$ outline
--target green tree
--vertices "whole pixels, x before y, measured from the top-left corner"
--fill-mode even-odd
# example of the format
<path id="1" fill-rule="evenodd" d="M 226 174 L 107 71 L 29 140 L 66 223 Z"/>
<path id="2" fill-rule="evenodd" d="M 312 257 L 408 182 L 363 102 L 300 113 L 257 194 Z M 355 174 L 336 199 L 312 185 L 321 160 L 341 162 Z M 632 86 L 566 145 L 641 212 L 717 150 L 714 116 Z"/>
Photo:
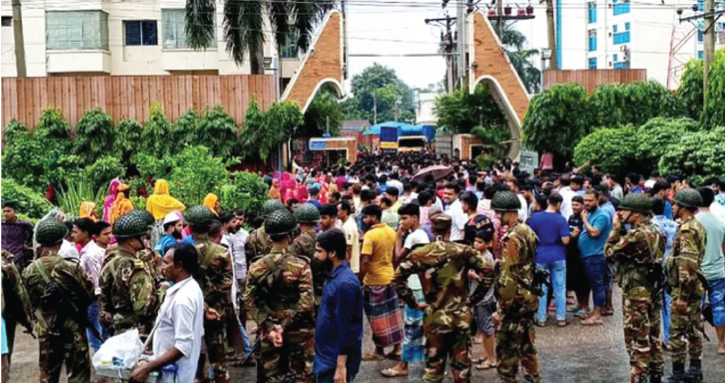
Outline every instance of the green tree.
<path id="1" fill-rule="evenodd" d="M 685 66 L 685 70 L 681 78 L 679 87 L 677 91 L 677 96 L 689 117 L 696 121 L 700 120 L 701 115 L 703 108 L 703 60 L 690 60 Z"/>
<path id="2" fill-rule="evenodd" d="M 223 38 L 226 43 L 226 49 L 238 66 L 243 63 L 247 54 L 249 57 L 252 74 L 264 74 L 264 45 L 266 41 L 266 29 L 272 28 L 277 46 L 284 45 L 292 31 L 298 31 L 297 45 L 300 50 L 308 50 L 315 25 L 334 5 L 334 1 L 318 0 L 300 0 L 278 1 L 252 0 L 224 0 L 223 20 L 224 34 Z M 186 35 L 193 49 L 204 49 L 210 47 L 216 38 L 215 25 L 216 0 L 186 0 Z"/>
<path id="3" fill-rule="evenodd" d="M 642 174 L 648 174 L 657 169 L 660 158 L 665 155 L 670 145 L 679 141 L 680 137 L 687 132 L 692 132 L 698 130 L 698 125 L 696 121 L 688 118 L 663 118 L 659 117 L 650 120 L 646 123 L 637 129 L 636 138 L 638 146 L 638 162 L 642 168 Z"/>
<path id="4" fill-rule="evenodd" d="M 82 156 L 87 164 L 93 164 L 96 160 L 109 153 L 109 149 L 114 147 L 116 139 L 116 129 L 113 125 L 113 117 L 105 113 L 101 109 L 97 108 L 92 110 L 85 112 L 76 125 L 76 136 L 74 142 L 73 153 Z"/>
<path id="5" fill-rule="evenodd" d="M 506 124 L 506 120 L 498 105 L 493 98 L 486 87 L 479 84 L 471 95 L 467 88 L 457 90 L 451 93 L 442 95 L 435 100 L 435 107 L 437 119 L 437 126 L 444 127 L 449 131 L 455 133 L 471 133 L 472 129 L 477 126 L 486 127 L 501 126 Z"/>
<path id="6" fill-rule="evenodd" d="M 252 99 L 246 113 L 245 118 L 244 127 L 240 136 L 242 151 L 248 156 L 254 157 L 258 155 L 262 160 L 266 160 L 270 153 L 281 144 L 287 142 L 292 136 L 297 128 L 304 123 L 304 118 L 297 105 L 289 101 L 285 101 L 273 104 L 265 114 L 259 108 L 256 100 Z"/>
<path id="7" fill-rule="evenodd" d="M 114 147 L 116 153 L 120 158 L 123 165 L 127 167 L 132 167 L 132 158 L 134 154 L 138 149 L 142 133 L 144 128 L 136 120 L 122 119 L 116 127 L 117 132 Z"/>
<path id="8" fill-rule="evenodd" d="M 713 61 L 710 65 L 708 77 L 707 100 L 700 122 L 703 127 L 710 129 L 721 126 L 725 126 L 725 48 L 716 51 Z"/>
<path id="9" fill-rule="evenodd" d="M 574 164 L 581 165 L 588 161 L 594 164 L 601 166 L 603 172 L 607 172 L 619 177 L 624 177 L 628 172 L 635 171 L 642 173 L 637 161 L 638 149 L 636 132 L 636 128 L 632 125 L 620 128 L 599 129 L 583 138 L 576 147 L 574 151 Z"/>
<path id="10" fill-rule="evenodd" d="M 174 126 L 174 133 L 177 145 L 204 145 L 210 149 L 213 156 L 217 156 L 226 157 L 231 155 L 237 145 L 237 127 L 236 123 L 232 117 L 225 113 L 222 106 L 217 106 L 212 109 L 205 111 L 202 118 L 196 111 L 191 110 L 177 120 Z"/>
<path id="11" fill-rule="evenodd" d="M 522 128 L 523 132 L 523 142 L 526 147 L 539 152 L 552 152 L 559 160 L 571 158 L 575 148 L 579 142 L 590 130 L 590 121 L 587 94 L 580 84 L 563 84 L 553 86 L 549 89 L 536 95 L 532 98 L 525 115 Z"/>
<path id="12" fill-rule="evenodd" d="M 512 66 L 515 68 L 519 76 L 529 93 L 535 93 L 539 91 L 541 87 L 541 71 L 532 63 L 532 59 L 539 54 L 538 49 L 525 49 L 526 40 L 525 36 L 519 31 L 513 27 L 513 24 L 504 24 L 502 32 L 497 27 L 495 30 L 499 36 L 500 40 Z"/>
<path id="13" fill-rule="evenodd" d="M 333 136 L 337 136 L 342 125 L 344 117 L 340 106 L 330 93 L 326 92 L 319 92 L 310 104 L 304 115 L 304 124 L 295 132 L 294 137 L 298 138 L 321 137 L 326 131 L 329 124 L 329 133 Z"/>
<path id="14" fill-rule="evenodd" d="M 685 133 L 679 139 L 668 146 L 659 163 L 660 172 L 667 174 L 678 174 L 690 177 L 695 184 L 700 183 L 704 178 L 711 177 L 725 178 L 725 127 L 719 127 L 709 131 L 701 131 Z"/>
<path id="15" fill-rule="evenodd" d="M 685 117 L 685 112 L 677 98 L 660 84 L 654 81 L 648 81 L 620 85 L 616 84 L 598 86 L 589 98 L 593 126 L 610 127 L 616 127 L 631 124 L 638 126 L 655 117 Z"/>
<path id="16" fill-rule="evenodd" d="M 262 178 L 253 173 L 247 172 L 235 172 L 231 174 L 231 182 L 223 185 L 218 190 L 218 195 L 220 199 L 220 203 L 223 210 L 230 211 L 237 208 L 241 209 L 248 215 L 255 215 L 261 213 L 261 208 L 264 202 L 268 199 L 267 195 L 269 188 L 263 181 Z"/>
<path id="17" fill-rule="evenodd" d="M 357 119 L 364 118 L 373 122 L 374 106 L 377 105 L 377 121 L 381 122 L 395 119 L 395 109 L 397 103 L 400 121 L 413 121 L 415 117 L 413 101 L 413 93 L 410 87 L 398 78 L 394 70 L 376 63 L 357 75 L 353 76 L 351 89 L 354 96 L 342 104 L 342 109 L 347 119 Z"/>
<path id="18" fill-rule="evenodd" d="M 153 103 L 150 108 L 150 116 L 148 120 L 144 125 L 141 133 L 139 145 L 140 151 L 145 152 L 160 158 L 172 154 L 172 147 L 177 147 L 171 138 L 173 135 L 173 126 L 166 118 L 159 103 Z"/>

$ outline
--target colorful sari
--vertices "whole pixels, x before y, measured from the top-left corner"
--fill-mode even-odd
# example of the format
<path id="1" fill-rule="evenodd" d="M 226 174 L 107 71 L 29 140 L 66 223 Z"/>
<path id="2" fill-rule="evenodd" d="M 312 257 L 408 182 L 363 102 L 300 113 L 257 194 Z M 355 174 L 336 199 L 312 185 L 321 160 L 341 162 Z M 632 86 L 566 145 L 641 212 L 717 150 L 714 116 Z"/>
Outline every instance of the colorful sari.
<path id="1" fill-rule="evenodd" d="M 110 182 L 109 189 L 109 193 L 106 198 L 104 203 L 103 210 L 103 218 L 102 216 L 103 221 L 109 222 L 111 210 L 116 199 L 116 196 L 118 192 L 118 188 L 121 184 L 120 180 L 116 178 Z"/>
<path id="2" fill-rule="evenodd" d="M 268 193 L 268 198 L 282 200 L 282 198 L 278 179 L 273 179 L 272 185 Z"/>
<path id="3" fill-rule="evenodd" d="M 134 210 L 134 206 L 130 200 L 126 198 L 125 192 L 130 188 L 125 184 L 121 184 L 118 188 L 118 192 L 110 213 L 109 219 L 109 223 L 112 225 L 120 218 L 124 216 L 133 210 Z"/>
<path id="4" fill-rule="evenodd" d="M 217 207 L 218 198 L 215 194 L 211 193 L 210 193 L 204 198 L 203 202 L 203 206 L 207 207 L 208 208 L 216 215 L 219 213 Z"/>
<path id="5" fill-rule="evenodd" d="M 147 201 L 146 210 L 152 214 L 155 220 L 162 220 L 167 214 L 176 210 L 183 211 L 185 210 L 185 206 L 179 201 L 169 195 L 168 185 L 166 180 L 158 180 L 154 187 L 154 194 L 149 197 Z"/>
<path id="6" fill-rule="evenodd" d="M 85 201 L 81 203 L 79 214 L 79 218 L 87 218 L 92 219 L 95 223 L 98 219 L 95 207 L 97 203 L 89 201 Z"/>

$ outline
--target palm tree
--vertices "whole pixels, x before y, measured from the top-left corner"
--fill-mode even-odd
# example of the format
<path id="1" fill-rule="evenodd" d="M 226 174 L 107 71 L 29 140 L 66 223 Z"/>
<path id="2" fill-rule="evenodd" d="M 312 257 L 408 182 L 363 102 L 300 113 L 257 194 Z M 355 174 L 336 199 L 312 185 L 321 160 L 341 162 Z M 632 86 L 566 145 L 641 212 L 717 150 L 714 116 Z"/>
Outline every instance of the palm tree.
<path id="1" fill-rule="evenodd" d="M 267 20 L 275 35 L 276 47 L 283 45 L 292 29 L 299 32 L 297 47 L 304 52 L 309 46 L 314 26 L 334 5 L 334 0 L 224 0 L 224 16 L 223 20 L 224 36 L 227 51 L 239 66 L 244 62 L 244 56 L 248 53 L 250 57 L 251 74 L 264 74 L 263 49 L 266 41 L 264 28 Z M 215 37 L 214 28 L 214 18 L 216 7 L 216 0 L 186 0 L 186 33 L 192 49 L 203 49 L 209 47 Z"/>
<path id="2" fill-rule="evenodd" d="M 497 33 L 504 47 L 503 48 L 507 55 L 512 65 L 516 70 L 518 74 L 529 93 L 535 93 L 539 91 L 541 86 L 541 71 L 532 63 L 531 59 L 540 53 L 535 49 L 525 49 L 526 38 L 521 32 L 513 28 L 511 24 L 504 24 L 503 29 L 494 28 Z"/>

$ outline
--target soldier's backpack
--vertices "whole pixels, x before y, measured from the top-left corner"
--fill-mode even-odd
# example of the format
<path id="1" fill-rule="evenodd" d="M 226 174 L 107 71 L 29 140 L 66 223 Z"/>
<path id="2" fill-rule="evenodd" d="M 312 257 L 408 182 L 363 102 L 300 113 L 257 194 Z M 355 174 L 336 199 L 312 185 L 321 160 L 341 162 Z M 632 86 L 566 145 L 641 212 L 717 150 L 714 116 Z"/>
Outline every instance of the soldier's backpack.
<path id="1" fill-rule="evenodd" d="M 73 273 L 70 267 L 80 267 L 76 261 L 63 259 L 56 263 L 50 272 L 46 268 L 41 259 L 34 262 L 40 275 L 46 283 L 46 287 L 44 293 L 40 299 L 40 306 L 43 311 L 55 312 L 60 314 L 64 313 L 85 326 L 88 322 L 87 311 L 88 307 L 92 304 L 95 298 L 86 291 L 83 281 L 79 281 Z M 74 263 L 74 266 L 65 266 L 64 262 Z"/>

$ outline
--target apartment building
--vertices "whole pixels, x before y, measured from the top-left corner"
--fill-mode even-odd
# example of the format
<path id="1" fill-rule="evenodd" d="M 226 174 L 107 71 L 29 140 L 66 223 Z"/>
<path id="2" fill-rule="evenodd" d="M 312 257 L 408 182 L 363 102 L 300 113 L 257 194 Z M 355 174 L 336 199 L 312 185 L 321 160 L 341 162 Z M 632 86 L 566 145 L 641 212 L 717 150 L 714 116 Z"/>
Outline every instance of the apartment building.
<path id="1" fill-rule="evenodd" d="M 147 75 L 210 74 L 215 75 L 250 74 L 249 60 L 238 66 L 226 51 L 223 39 L 223 0 L 217 0 L 216 23 L 216 40 L 212 47 L 198 51 L 191 49 L 185 34 L 185 0 L 22 0 L 22 8 L 27 74 L 31 77 L 77 75 Z M 264 52 L 267 74 L 274 74 L 274 64 L 279 56 L 282 79 L 291 78 L 301 61 L 294 43 L 287 44 L 277 53 L 272 34 L 268 32 Z M 1 68 L 3 77 L 16 77 L 16 69 L 11 0 L 2 0 L 0 9 L 2 16 L 2 45 Z"/>

